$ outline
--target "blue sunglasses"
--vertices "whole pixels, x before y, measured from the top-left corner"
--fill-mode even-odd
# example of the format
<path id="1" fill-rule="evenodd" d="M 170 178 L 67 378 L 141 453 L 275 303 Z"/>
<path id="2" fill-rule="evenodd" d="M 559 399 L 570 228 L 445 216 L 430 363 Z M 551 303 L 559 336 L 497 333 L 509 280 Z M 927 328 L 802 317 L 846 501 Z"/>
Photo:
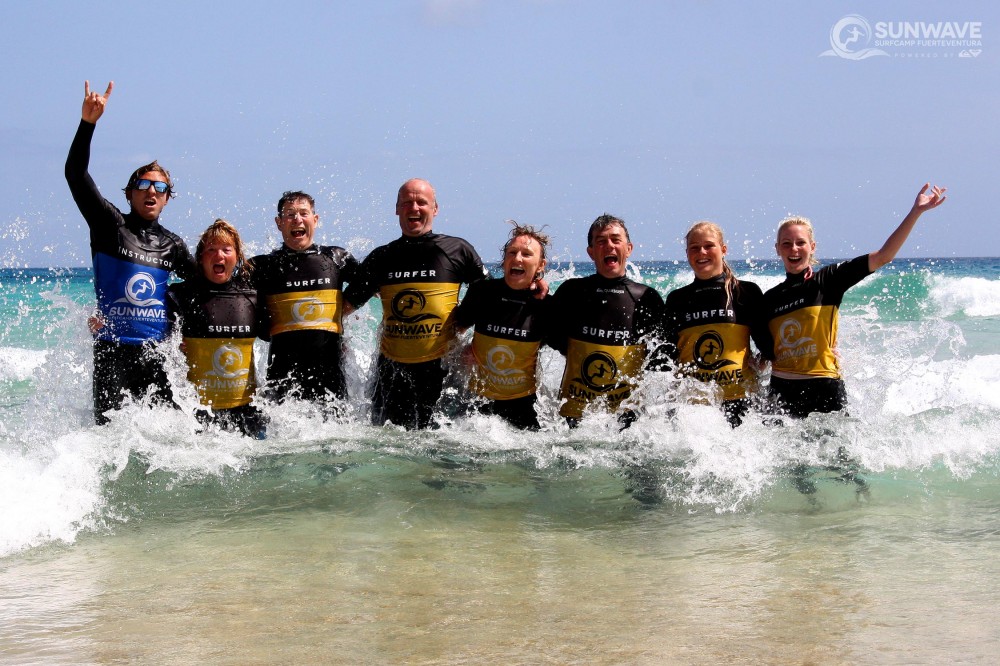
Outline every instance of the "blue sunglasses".
<path id="1" fill-rule="evenodd" d="M 140 191 L 146 191 L 152 186 L 156 192 L 161 194 L 169 191 L 170 187 L 167 182 L 159 181 L 153 181 L 146 179 L 139 179 L 134 184 L 133 188 Z"/>

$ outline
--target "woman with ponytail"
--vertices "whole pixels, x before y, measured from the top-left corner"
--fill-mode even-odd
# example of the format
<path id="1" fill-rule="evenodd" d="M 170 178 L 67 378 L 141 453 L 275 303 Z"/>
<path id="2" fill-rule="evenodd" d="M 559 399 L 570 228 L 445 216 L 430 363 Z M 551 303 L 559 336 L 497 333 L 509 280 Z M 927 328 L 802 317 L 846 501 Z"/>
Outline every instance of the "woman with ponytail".
<path id="1" fill-rule="evenodd" d="M 661 322 L 664 344 L 661 353 L 660 368 L 665 355 L 680 374 L 715 384 L 727 418 L 733 427 L 739 426 L 750 405 L 750 395 L 756 390 L 756 364 L 750 346 L 751 337 L 758 349 L 769 355 L 773 346 L 763 315 L 762 292 L 756 284 L 737 279 L 725 259 L 727 249 L 721 228 L 713 222 L 702 221 L 694 224 L 685 236 L 687 258 L 696 278 L 692 283 L 667 294 Z"/>

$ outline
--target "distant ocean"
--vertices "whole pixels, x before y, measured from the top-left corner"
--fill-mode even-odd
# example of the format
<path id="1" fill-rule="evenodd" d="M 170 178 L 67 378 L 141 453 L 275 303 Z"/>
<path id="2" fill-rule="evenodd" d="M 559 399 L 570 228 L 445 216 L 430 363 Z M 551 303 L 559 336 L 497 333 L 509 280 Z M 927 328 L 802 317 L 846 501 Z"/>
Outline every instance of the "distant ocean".
<path id="1" fill-rule="evenodd" d="M 261 442 L 214 430 L 201 433 L 190 412 L 196 402 L 177 352 L 167 360 L 181 410 L 128 405 L 104 428 L 93 426 L 91 410 L 91 340 L 85 324 L 94 299 L 90 269 L 0 269 L 0 664 L 492 663 L 607 664 L 722 663 L 996 663 L 1000 649 L 1000 259 L 899 259 L 849 292 L 841 310 L 840 350 L 851 415 L 823 415 L 777 427 L 753 417 L 731 430 L 716 405 L 698 404 L 703 388 L 650 374 L 640 390 L 641 418 L 623 433 L 609 416 L 596 415 L 572 432 L 555 416 L 562 357 L 543 352 L 542 432 L 523 434 L 490 417 L 451 415 L 462 385 L 452 381 L 441 429 L 415 433 L 368 425 L 364 389 L 376 343 L 378 304 L 374 301 L 346 323 L 352 416 L 344 422 L 325 421 L 306 404 L 270 407 L 269 437 Z M 631 267 L 633 276 L 665 293 L 692 280 L 686 262 L 645 262 Z M 734 262 L 735 272 L 767 289 L 784 277 L 776 262 Z M 856 461 L 869 490 L 863 494 L 828 468 L 840 446 Z M 554 283 L 593 271 L 589 261 L 548 271 Z M 816 495 L 800 494 L 791 470 L 805 464 Z"/>

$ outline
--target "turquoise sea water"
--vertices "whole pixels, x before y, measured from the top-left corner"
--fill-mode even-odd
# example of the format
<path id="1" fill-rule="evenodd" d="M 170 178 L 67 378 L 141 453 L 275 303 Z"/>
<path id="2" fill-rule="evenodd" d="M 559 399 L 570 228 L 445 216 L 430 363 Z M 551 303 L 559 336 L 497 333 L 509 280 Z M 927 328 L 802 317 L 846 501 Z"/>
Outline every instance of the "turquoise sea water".
<path id="1" fill-rule="evenodd" d="M 899 259 L 849 292 L 841 311 L 840 348 L 851 416 L 823 416 L 777 428 L 752 419 L 734 432 L 713 405 L 695 404 L 703 386 L 675 384 L 662 374 L 648 377 L 640 392 L 642 418 L 622 434 L 611 417 L 595 415 L 572 433 L 555 416 L 561 357 L 547 350 L 542 357 L 542 432 L 525 434 L 488 417 L 444 417 L 440 430 L 414 433 L 367 425 L 364 387 L 375 346 L 378 311 L 371 304 L 346 323 L 353 412 L 345 422 L 324 421 L 306 405 L 271 406 L 269 438 L 260 442 L 216 431 L 198 434 L 181 359 L 171 354 L 170 370 L 181 411 L 128 405 L 104 429 L 93 426 L 90 408 L 90 338 L 84 323 L 93 301 L 89 269 L 0 269 L 0 663 L 719 663 L 993 663 L 1000 650 L 1000 557 L 1000 259 Z M 631 267 L 636 277 L 666 293 L 692 279 L 686 264 L 652 261 Z M 841 446 L 858 462 L 869 492 L 860 494 L 825 468 Z M 735 272 L 767 289 L 782 280 L 778 263 L 735 262 Z M 791 469 L 806 464 L 819 491 L 812 498 L 798 493 Z M 579 263 L 548 271 L 554 283 L 591 270 Z"/>

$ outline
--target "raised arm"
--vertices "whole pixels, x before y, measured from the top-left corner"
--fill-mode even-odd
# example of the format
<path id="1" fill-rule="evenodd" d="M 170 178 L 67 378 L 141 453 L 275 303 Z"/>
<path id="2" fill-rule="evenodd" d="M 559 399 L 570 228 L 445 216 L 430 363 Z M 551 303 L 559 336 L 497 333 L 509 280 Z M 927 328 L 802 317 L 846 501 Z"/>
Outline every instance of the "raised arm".
<path id="1" fill-rule="evenodd" d="M 912 208 L 907 215 L 878 251 L 869 254 L 868 263 L 870 271 L 874 271 L 892 261 L 905 242 L 916 222 L 923 213 L 937 207 L 946 200 L 945 189 L 934 185 L 930 194 L 926 191 L 931 187 L 929 183 L 925 183 L 918 194 Z"/>
<path id="2" fill-rule="evenodd" d="M 82 109 L 82 119 L 92 124 L 96 124 L 98 120 L 103 114 L 108 100 L 112 92 L 114 84 L 112 80 L 108 85 L 104 95 L 90 91 L 89 81 L 85 81 L 85 96 Z"/>

